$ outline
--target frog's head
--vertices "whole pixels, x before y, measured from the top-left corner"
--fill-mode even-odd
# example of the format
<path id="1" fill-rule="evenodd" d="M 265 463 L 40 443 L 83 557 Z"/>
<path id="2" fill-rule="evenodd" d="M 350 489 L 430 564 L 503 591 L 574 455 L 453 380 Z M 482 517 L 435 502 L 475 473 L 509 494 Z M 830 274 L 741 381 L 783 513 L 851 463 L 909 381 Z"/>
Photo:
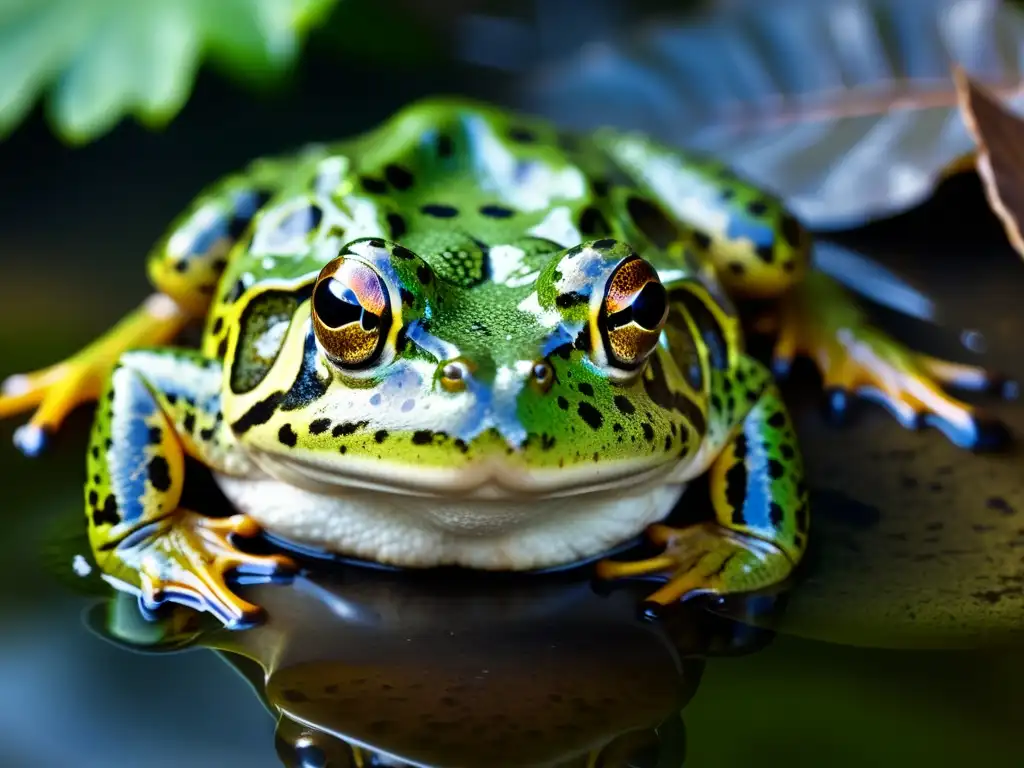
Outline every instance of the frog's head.
<path id="1" fill-rule="evenodd" d="M 541 248 L 491 247 L 484 275 L 475 280 L 458 279 L 442 260 L 423 258 L 402 246 L 373 238 L 350 242 L 299 295 L 269 291 L 253 299 L 240 320 L 241 331 L 228 356 L 232 366 L 226 412 L 236 434 L 260 464 L 295 483 L 322 486 L 349 485 L 422 494 L 462 494 L 484 496 L 571 494 L 656 477 L 699 453 L 706 426 L 706 354 L 672 296 L 691 283 L 662 275 L 624 243 L 603 239 L 565 251 L 549 241 Z"/>

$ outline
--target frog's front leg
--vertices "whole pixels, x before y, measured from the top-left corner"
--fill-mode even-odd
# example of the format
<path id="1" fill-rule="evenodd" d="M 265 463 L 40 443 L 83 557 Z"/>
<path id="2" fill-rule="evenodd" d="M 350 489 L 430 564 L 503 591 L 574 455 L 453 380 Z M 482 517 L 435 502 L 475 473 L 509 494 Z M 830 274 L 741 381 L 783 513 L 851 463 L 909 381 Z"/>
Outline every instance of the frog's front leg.
<path id="1" fill-rule="evenodd" d="M 602 561 L 598 566 L 598 576 L 605 579 L 661 574 L 668 582 L 647 599 L 662 606 L 700 594 L 752 593 L 778 584 L 788 577 L 806 549 L 809 524 L 809 504 L 795 432 L 777 387 L 771 383 L 762 367 L 750 361 L 750 370 L 762 369 L 762 377 L 746 376 L 742 387 L 758 398 L 709 469 L 711 499 L 717 520 L 679 529 L 657 524 L 649 529 L 649 537 L 665 550 L 659 556 L 636 562 Z"/>
<path id="2" fill-rule="evenodd" d="M 107 391 L 98 407 L 89 450 L 86 507 L 90 542 L 98 565 L 112 582 L 129 585 L 149 609 L 167 600 L 210 611 L 228 626 L 244 625 L 258 618 L 259 609 L 235 595 L 224 580 L 230 571 L 270 575 L 289 571 L 292 562 L 281 556 L 255 556 L 238 551 L 231 543 L 231 535 L 250 536 L 258 533 L 258 526 L 243 515 L 213 519 L 179 507 L 184 482 L 186 454 L 220 472 L 241 476 L 252 470 L 219 412 L 222 365 L 187 350 L 136 350 L 123 355 L 112 373 Z"/>
<path id="3" fill-rule="evenodd" d="M 167 344 L 189 323 L 204 316 L 227 263 L 227 254 L 266 199 L 266 194 L 256 185 L 257 179 L 235 176 L 222 181 L 200 196 L 169 230 L 148 259 L 150 277 L 158 290 L 102 337 L 64 361 L 32 373 L 12 375 L 0 385 L 0 419 L 36 409 L 29 422 L 15 432 L 15 443 L 26 455 L 37 456 L 45 447 L 48 435 L 57 430 L 71 411 L 81 404 L 95 400 L 121 354 L 130 349 Z"/>

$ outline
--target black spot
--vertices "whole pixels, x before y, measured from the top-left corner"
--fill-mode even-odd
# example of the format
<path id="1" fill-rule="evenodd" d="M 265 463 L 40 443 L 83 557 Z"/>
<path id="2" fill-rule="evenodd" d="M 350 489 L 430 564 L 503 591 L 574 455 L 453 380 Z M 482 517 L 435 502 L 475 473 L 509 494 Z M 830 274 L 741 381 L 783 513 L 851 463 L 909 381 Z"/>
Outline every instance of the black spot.
<path id="1" fill-rule="evenodd" d="M 769 459 L 768 466 L 769 475 L 774 479 L 779 479 L 785 475 L 785 468 L 782 463 L 775 459 Z"/>
<path id="2" fill-rule="evenodd" d="M 576 292 L 569 292 L 557 296 L 555 302 L 558 307 L 563 309 L 570 308 L 589 301 L 589 297 L 583 294 Z"/>
<path id="3" fill-rule="evenodd" d="M 176 405 L 179 399 L 177 393 L 165 393 L 165 399 L 168 405 L 172 406 L 172 407 Z"/>
<path id="4" fill-rule="evenodd" d="M 610 226 L 601 211 L 595 207 L 592 206 L 585 209 L 580 217 L 579 226 L 580 232 L 585 236 L 597 236 L 606 235 L 611 232 Z"/>
<path id="5" fill-rule="evenodd" d="M 106 499 L 102 508 L 95 509 L 93 513 L 93 522 L 95 526 L 106 525 L 115 525 L 120 522 L 117 505 L 115 497 L 111 494 Z"/>
<path id="6" fill-rule="evenodd" d="M 163 431 L 160 427 L 152 427 L 148 429 L 147 442 L 151 445 L 157 445 L 162 441 Z M 98 450 L 94 449 L 94 457 L 98 457 Z"/>
<path id="7" fill-rule="evenodd" d="M 1004 498 L 997 496 L 992 496 L 987 500 L 986 505 L 988 508 L 999 512 L 1003 515 L 1008 516 L 1015 515 L 1016 511 Z"/>
<path id="8" fill-rule="evenodd" d="M 332 431 L 332 436 L 336 438 L 338 437 L 350 435 L 367 426 L 368 422 L 366 421 L 361 421 L 359 422 L 348 422 L 336 425 Z"/>
<path id="9" fill-rule="evenodd" d="M 400 214 L 392 212 L 387 214 L 386 218 L 392 239 L 397 239 L 405 235 L 407 231 L 407 225 L 404 218 Z"/>
<path id="10" fill-rule="evenodd" d="M 469 448 L 468 444 L 464 440 L 460 439 L 455 439 L 454 444 L 461 452 L 466 453 L 468 452 Z"/>
<path id="11" fill-rule="evenodd" d="M 208 442 L 214 437 L 215 430 L 212 428 L 205 428 L 201 429 L 199 435 L 201 440 Z"/>
<path id="12" fill-rule="evenodd" d="M 219 343 L 217 351 L 217 355 L 219 359 L 224 359 L 227 357 L 228 349 L 228 340 L 225 336 Z"/>
<path id="13" fill-rule="evenodd" d="M 780 224 L 780 231 L 785 242 L 791 247 L 795 249 L 799 247 L 803 239 L 803 227 L 795 217 L 788 213 L 783 215 Z"/>
<path id="14" fill-rule="evenodd" d="M 416 258 L 414 253 L 404 246 L 399 245 L 395 245 L 392 250 L 392 255 L 403 260 L 411 260 Z"/>
<path id="15" fill-rule="evenodd" d="M 382 249 L 385 247 L 385 243 L 383 239 L 377 238 L 372 238 L 367 241 L 369 246 L 378 249 Z"/>
<path id="16" fill-rule="evenodd" d="M 601 179 L 592 181 L 592 188 L 595 196 L 600 197 L 606 197 L 610 189 L 610 184 L 607 180 Z"/>
<path id="17" fill-rule="evenodd" d="M 764 215 L 768 209 L 767 203 L 762 200 L 752 200 L 746 206 L 747 210 L 751 215 L 759 217 Z"/>
<path id="18" fill-rule="evenodd" d="M 592 245 L 593 248 L 597 250 L 607 250 L 613 248 L 616 244 L 616 240 L 608 238 L 605 239 L 597 240 Z"/>
<path id="19" fill-rule="evenodd" d="M 147 468 L 148 477 L 151 484 L 157 491 L 164 492 L 168 491 L 171 486 L 171 480 L 169 466 L 165 458 L 161 456 L 155 456 L 150 461 Z"/>
<path id="20" fill-rule="evenodd" d="M 453 153 L 454 149 L 454 143 L 452 137 L 446 134 L 442 134 L 437 137 L 436 149 L 438 156 L 444 158 L 450 157 Z"/>
<path id="21" fill-rule="evenodd" d="M 452 218 L 458 215 L 458 210 L 452 206 L 441 204 L 428 204 L 421 207 L 421 212 L 427 215 L 437 218 Z"/>
<path id="22" fill-rule="evenodd" d="M 744 525 L 746 521 L 744 506 L 746 498 L 747 472 L 745 464 L 740 460 L 729 468 L 725 476 L 726 485 L 725 492 L 726 503 L 732 508 L 732 524 L 737 525 Z M 735 441 L 739 443 L 741 436 Z"/>
<path id="23" fill-rule="evenodd" d="M 183 422 L 183 427 L 184 431 L 190 434 L 194 433 L 195 427 L 195 414 L 190 412 L 184 417 Z"/>
<path id="24" fill-rule="evenodd" d="M 790 445 L 786 444 L 782 444 L 779 448 L 780 452 L 784 459 L 790 460 L 795 457 L 795 451 Z"/>
<path id="25" fill-rule="evenodd" d="M 509 138 L 516 142 L 523 143 L 532 143 L 536 141 L 536 137 L 535 133 L 527 128 L 519 126 L 510 127 L 508 134 Z"/>
<path id="26" fill-rule="evenodd" d="M 740 276 L 745 273 L 745 265 L 739 262 L 729 262 L 728 266 L 729 270 L 735 275 Z"/>
<path id="27" fill-rule="evenodd" d="M 309 425 L 309 430 L 310 434 L 317 435 L 322 434 L 331 428 L 331 420 L 328 418 L 322 418 L 312 421 Z"/>
<path id="28" fill-rule="evenodd" d="M 698 231 L 693 233 L 693 237 L 698 246 L 703 250 L 708 250 L 711 245 L 711 240 L 710 236 L 703 232 Z"/>
<path id="29" fill-rule="evenodd" d="M 649 442 L 653 442 L 654 438 L 654 429 L 649 423 L 645 422 L 642 425 L 642 430 L 644 434 L 645 439 Z"/>
<path id="30" fill-rule="evenodd" d="M 627 210 L 635 225 L 651 243 L 660 248 L 665 248 L 680 238 L 680 233 L 676 224 L 654 203 L 641 197 L 630 197 L 626 204 Z"/>
<path id="31" fill-rule="evenodd" d="M 597 430 L 601 428 L 603 424 L 603 416 L 595 407 L 585 402 L 580 402 L 577 407 L 577 411 L 579 415 L 592 429 Z"/>
<path id="32" fill-rule="evenodd" d="M 375 433 L 374 438 L 377 443 L 383 443 L 388 437 L 388 432 L 385 430 L 380 430 Z"/>
<path id="33" fill-rule="evenodd" d="M 433 280 L 433 273 L 425 264 L 421 264 L 417 269 L 417 277 L 422 285 L 429 285 Z"/>
<path id="34" fill-rule="evenodd" d="M 672 443 L 672 435 L 666 435 L 665 440 L 665 444 L 664 451 L 670 451 Z"/>
<path id="35" fill-rule="evenodd" d="M 94 459 L 98 459 L 100 455 L 100 451 L 98 446 L 93 446 L 91 450 L 91 453 Z"/>
<path id="36" fill-rule="evenodd" d="M 214 323 L 212 330 L 213 335 L 219 335 L 223 328 L 224 320 L 223 322 L 223 317 L 218 317 Z"/>
<path id="37" fill-rule="evenodd" d="M 808 530 L 809 524 L 809 509 L 808 504 L 805 500 L 798 508 L 795 515 L 798 532 L 804 533 Z"/>
<path id="38" fill-rule="evenodd" d="M 394 164 L 389 164 L 385 169 L 385 177 L 388 182 L 399 191 L 404 191 L 410 188 L 414 182 L 414 178 L 411 172 L 401 166 Z"/>
<path id="39" fill-rule="evenodd" d="M 635 411 L 635 407 L 631 401 L 626 397 L 622 395 L 616 395 L 614 399 L 614 403 L 620 412 L 626 415 L 632 415 Z"/>
<path id="40" fill-rule="evenodd" d="M 555 437 L 545 434 L 541 434 L 541 449 L 547 451 L 554 447 L 556 443 Z"/>
<path id="41" fill-rule="evenodd" d="M 781 411 L 775 411 L 767 420 L 767 424 L 775 429 L 780 429 L 784 427 L 786 423 L 786 415 Z"/>
<path id="42" fill-rule="evenodd" d="M 587 383 L 579 383 L 578 388 L 579 392 L 584 395 L 589 397 L 593 397 L 594 391 L 591 385 Z"/>
<path id="43" fill-rule="evenodd" d="M 98 495 L 97 490 L 93 489 L 89 491 L 88 498 L 88 502 L 91 507 L 95 507 L 98 502 Z"/>
<path id="44" fill-rule="evenodd" d="M 374 194 L 381 195 L 387 193 L 387 186 L 386 181 L 363 176 L 360 180 L 362 186 L 365 191 Z"/>
<path id="45" fill-rule="evenodd" d="M 481 214 L 487 217 L 492 218 L 504 219 L 512 217 L 515 212 L 511 209 L 503 206 L 495 205 L 485 205 L 479 209 Z"/>
<path id="46" fill-rule="evenodd" d="M 297 436 L 290 424 L 285 424 L 280 429 L 278 433 L 278 438 L 281 444 L 294 448 L 297 443 Z"/>
<path id="47" fill-rule="evenodd" d="M 567 410 L 569 405 L 568 401 L 562 396 L 558 396 L 557 401 L 558 406 L 563 410 Z"/>
<path id="48" fill-rule="evenodd" d="M 777 527 L 781 525 L 784 519 L 784 512 L 782 508 L 778 503 L 773 501 L 770 505 L 769 513 L 769 517 L 772 524 Z"/>
<path id="49" fill-rule="evenodd" d="M 428 430 L 420 430 L 415 432 L 414 432 L 411 439 L 413 444 L 420 445 L 432 444 L 435 432 Z"/>
<path id="50" fill-rule="evenodd" d="M 404 287 L 400 289 L 400 295 L 403 305 L 407 306 L 411 306 L 415 303 L 415 298 L 413 294 Z M 425 326 L 427 324 L 421 321 L 421 325 Z"/>
<path id="51" fill-rule="evenodd" d="M 771 264 L 774 262 L 775 254 L 773 246 L 769 244 L 764 244 L 757 246 L 756 251 L 758 257 L 767 264 Z"/>

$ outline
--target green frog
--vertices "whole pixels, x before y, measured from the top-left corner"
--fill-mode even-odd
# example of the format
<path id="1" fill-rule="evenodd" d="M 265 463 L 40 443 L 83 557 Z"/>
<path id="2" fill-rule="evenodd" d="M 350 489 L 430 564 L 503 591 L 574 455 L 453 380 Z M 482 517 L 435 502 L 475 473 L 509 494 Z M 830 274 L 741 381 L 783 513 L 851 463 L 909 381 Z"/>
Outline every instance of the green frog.
<path id="1" fill-rule="evenodd" d="M 981 389 L 994 381 L 986 371 L 916 354 L 874 328 L 839 284 L 809 266 L 810 236 L 779 200 L 743 181 L 720 162 L 683 153 L 639 134 L 608 129 L 572 136 L 541 120 L 465 100 L 431 99 L 411 104 L 365 135 L 258 161 L 207 188 L 171 227 L 149 256 L 148 271 L 157 292 L 101 339 L 59 365 L 6 379 L 0 398 L 0 416 L 36 409 L 15 437 L 22 452 L 37 455 L 74 406 L 98 400 L 87 460 L 86 515 L 93 554 L 106 579 L 152 607 L 168 600 L 211 611 L 228 626 L 244 626 L 259 618 L 259 608 L 238 596 L 230 576 L 285 574 L 295 563 L 285 555 L 244 552 L 237 540 L 264 531 L 295 544 L 403 568 L 450 566 L 526 572 L 596 559 L 599 578 L 664 575 L 651 600 L 664 605 L 695 595 L 757 591 L 787 580 L 807 547 L 811 513 L 796 434 L 770 369 L 745 352 L 738 302 L 776 299 L 776 365 L 803 354 L 816 360 L 828 390 L 880 400 L 907 426 L 935 425 L 967 449 L 989 449 L 1007 438 L 1004 427 L 943 391 L 946 384 Z M 238 514 L 214 518 L 180 506 L 188 457 L 208 467 Z M 715 519 L 677 529 L 661 524 L 692 478 L 707 475 Z M 600 557 L 646 530 L 661 554 L 634 563 Z M 190 322 L 206 323 L 200 349 L 167 346 Z"/>

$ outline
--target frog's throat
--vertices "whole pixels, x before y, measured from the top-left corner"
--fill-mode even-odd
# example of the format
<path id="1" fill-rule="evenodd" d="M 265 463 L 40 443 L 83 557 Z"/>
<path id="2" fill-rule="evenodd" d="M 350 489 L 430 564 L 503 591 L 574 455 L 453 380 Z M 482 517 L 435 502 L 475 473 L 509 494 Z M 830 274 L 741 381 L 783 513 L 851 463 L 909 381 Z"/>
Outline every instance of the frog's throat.
<path id="1" fill-rule="evenodd" d="M 677 458 L 652 464 L 651 459 L 637 459 L 561 468 L 533 468 L 512 464 L 497 456 L 492 460 L 478 460 L 464 467 L 422 467 L 351 457 L 344 462 L 319 463 L 306 458 L 255 450 L 250 452 L 250 458 L 264 473 L 277 481 L 321 495 L 343 495 L 353 490 L 363 490 L 405 496 L 475 500 L 520 500 L 527 503 L 540 499 L 566 497 L 610 492 L 655 483 L 678 482 L 691 476 Z"/>
<path id="2" fill-rule="evenodd" d="M 641 534 L 649 525 L 663 519 L 676 504 L 686 485 L 654 481 L 610 491 L 565 497 L 478 499 L 413 496 L 353 488 L 344 493 L 319 494 L 270 478 L 237 478 L 217 475 L 218 482 L 232 504 L 274 534 L 297 543 L 348 556 L 403 567 L 459 566 L 487 570 L 534 570 L 570 564 L 602 554 Z"/>

